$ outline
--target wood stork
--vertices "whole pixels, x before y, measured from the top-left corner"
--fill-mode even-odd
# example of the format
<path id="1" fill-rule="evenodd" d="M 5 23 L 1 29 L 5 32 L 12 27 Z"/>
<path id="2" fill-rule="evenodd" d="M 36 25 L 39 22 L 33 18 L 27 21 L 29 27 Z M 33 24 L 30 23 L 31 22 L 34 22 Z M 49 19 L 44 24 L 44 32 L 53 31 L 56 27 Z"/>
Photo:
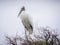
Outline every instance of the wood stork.
<path id="1" fill-rule="evenodd" d="M 23 6 L 20 11 L 18 15 L 19 18 L 21 19 L 22 23 L 27 31 L 30 33 L 28 34 L 32 34 L 33 32 L 33 27 L 29 18 L 29 16 L 25 11 L 25 7 Z"/>

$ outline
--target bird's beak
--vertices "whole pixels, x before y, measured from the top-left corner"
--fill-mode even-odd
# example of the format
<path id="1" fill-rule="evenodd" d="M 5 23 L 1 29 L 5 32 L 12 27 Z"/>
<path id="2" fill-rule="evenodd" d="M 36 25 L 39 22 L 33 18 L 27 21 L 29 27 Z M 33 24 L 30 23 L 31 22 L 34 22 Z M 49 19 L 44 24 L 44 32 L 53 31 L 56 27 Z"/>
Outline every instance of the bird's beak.
<path id="1" fill-rule="evenodd" d="M 17 17 L 19 17 L 22 11 L 20 11 Z"/>
<path id="2" fill-rule="evenodd" d="M 21 13 L 20 11 L 17 17 L 19 17 Z"/>

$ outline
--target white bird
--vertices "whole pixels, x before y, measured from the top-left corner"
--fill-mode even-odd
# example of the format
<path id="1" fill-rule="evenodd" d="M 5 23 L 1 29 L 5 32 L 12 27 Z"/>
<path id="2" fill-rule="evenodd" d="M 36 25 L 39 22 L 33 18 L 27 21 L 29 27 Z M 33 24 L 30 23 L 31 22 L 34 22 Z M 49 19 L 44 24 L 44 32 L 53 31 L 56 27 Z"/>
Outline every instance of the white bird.
<path id="1" fill-rule="evenodd" d="M 33 32 L 33 27 L 31 23 L 31 20 L 30 20 L 28 15 L 25 11 L 25 7 L 23 6 L 20 11 L 18 15 L 19 18 L 21 19 L 22 23 L 27 31 L 30 33 L 28 34 L 32 34 Z"/>

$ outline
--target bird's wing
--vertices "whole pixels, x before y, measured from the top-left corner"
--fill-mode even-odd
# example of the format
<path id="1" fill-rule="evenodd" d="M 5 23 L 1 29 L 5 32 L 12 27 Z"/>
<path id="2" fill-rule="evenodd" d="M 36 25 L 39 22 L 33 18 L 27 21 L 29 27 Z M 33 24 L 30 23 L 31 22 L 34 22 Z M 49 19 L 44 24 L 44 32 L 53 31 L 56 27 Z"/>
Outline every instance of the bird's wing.
<path id="1" fill-rule="evenodd" d="M 31 16 L 28 17 L 29 19 L 28 18 L 30 26 L 33 30 L 33 20 Z"/>
<path id="2" fill-rule="evenodd" d="M 24 26 L 29 32 L 31 34 L 33 31 L 33 27 L 32 22 L 30 18 L 31 18 L 27 13 L 23 12 L 21 15 L 21 19 Z"/>

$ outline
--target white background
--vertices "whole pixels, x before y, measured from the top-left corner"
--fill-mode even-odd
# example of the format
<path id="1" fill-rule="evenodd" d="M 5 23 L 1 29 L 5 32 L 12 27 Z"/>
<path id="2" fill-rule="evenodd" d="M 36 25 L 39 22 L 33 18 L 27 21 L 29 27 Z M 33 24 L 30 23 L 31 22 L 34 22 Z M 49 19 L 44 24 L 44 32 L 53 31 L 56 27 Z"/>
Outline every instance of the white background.
<path id="1" fill-rule="evenodd" d="M 17 16 L 22 6 L 25 6 L 26 7 L 26 11 L 27 11 L 29 15 L 32 15 L 30 16 L 34 19 L 32 19 L 34 28 L 43 27 L 49 26 L 50 27 L 54 29 L 57 29 L 57 32 L 60 33 L 60 1 L 58 0 L 44 0 L 46 1 L 42 0 L 0 0 L 0 45 L 5 45 L 5 39 L 4 41 L 5 37 L 6 34 L 14 36 L 18 31 L 19 35 L 23 35 L 24 33 L 24 28 L 21 22 L 21 21 Z M 35 29 L 35 31 L 36 31 L 36 30 Z"/>

